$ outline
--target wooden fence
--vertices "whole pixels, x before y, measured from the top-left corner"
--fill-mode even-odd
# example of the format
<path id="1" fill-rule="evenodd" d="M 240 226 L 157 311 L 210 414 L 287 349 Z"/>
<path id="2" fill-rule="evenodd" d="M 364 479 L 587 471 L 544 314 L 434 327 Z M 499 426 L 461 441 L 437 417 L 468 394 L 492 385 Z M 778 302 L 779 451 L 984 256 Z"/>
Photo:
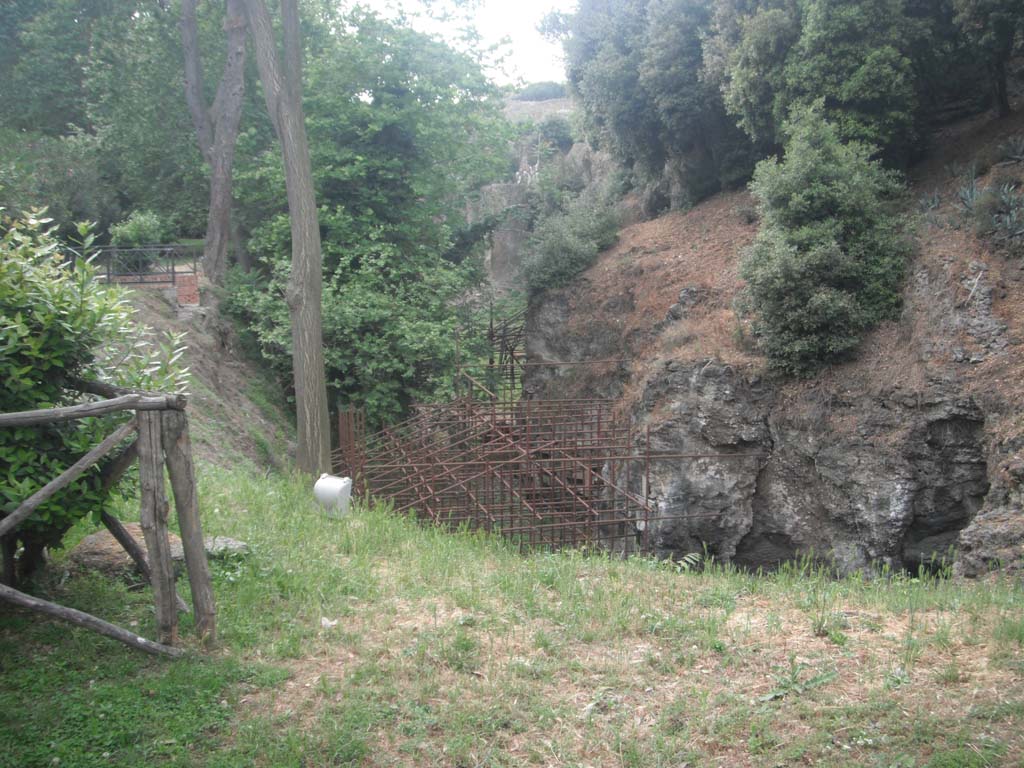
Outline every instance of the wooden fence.
<path id="1" fill-rule="evenodd" d="M 169 506 L 165 491 L 164 464 L 170 477 L 195 614 L 195 626 L 204 644 L 215 642 L 215 605 L 199 515 L 194 469 L 186 412 L 186 399 L 182 396 L 133 392 L 94 382 L 77 382 L 81 390 L 107 399 L 73 406 L 0 414 L 0 428 L 39 425 L 133 410 L 134 417 L 0 520 L 0 538 L 10 536 L 38 507 L 136 434 L 135 439 L 104 467 L 104 484 L 110 488 L 138 460 L 141 490 L 141 523 L 146 547 L 145 552 L 116 517 L 104 512 L 103 522 L 153 585 L 159 642 L 153 642 L 93 616 L 22 593 L 9 584 L 0 584 L 0 599 L 82 626 L 148 652 L 178 657 L 183 651 L 174 647 L 178 640 L 178 612 L 189 608 L 176 593 L 168 530 Z M 4 546 L 4 574 L 13 574 L 13 551 Z"/>

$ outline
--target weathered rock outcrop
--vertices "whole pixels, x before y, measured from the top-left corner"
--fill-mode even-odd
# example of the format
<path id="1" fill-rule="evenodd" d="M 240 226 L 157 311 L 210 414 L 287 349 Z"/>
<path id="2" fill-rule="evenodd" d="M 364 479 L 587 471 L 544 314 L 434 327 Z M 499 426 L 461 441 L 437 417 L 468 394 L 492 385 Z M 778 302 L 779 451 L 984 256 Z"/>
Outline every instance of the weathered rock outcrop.
<path id="1" fill-rule="evenodd" d="M 651 377 L 636 409 L 638 422 L 650 428 L 652 454 L 716 454 L 707 458 L 654 460 L 649 493 L 662 515 L 679 517 L 663 521 L 655 533 L 656 548 L 665 555 L 707 548 L 719 558 L 749 567 L 769 566 L 803 555 L 829 556 L 845 572 L 878 563 L 913 569 L 948 555 L 960 534 L 981 508 L 989 489 L 984 441 L 984 415 L 978 405 L 940 381 L 919 392 L 888 391 L 869 395 L 822 395 L 812 390 L 799 399 L 783 399 L 771 381 L 711 359 L 684 364 L 671 362 Z"/>

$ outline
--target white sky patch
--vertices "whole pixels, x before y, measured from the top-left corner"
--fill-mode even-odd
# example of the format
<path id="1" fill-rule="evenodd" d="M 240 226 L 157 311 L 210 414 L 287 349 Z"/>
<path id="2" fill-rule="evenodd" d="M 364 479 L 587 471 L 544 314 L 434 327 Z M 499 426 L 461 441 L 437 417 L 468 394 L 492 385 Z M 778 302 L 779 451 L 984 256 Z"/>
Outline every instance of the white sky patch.
<path id="1" fill-rule="evenodd" d="M 476 0 L 468 14 L 480 37 L 482 46 L 487 47 L 508 42 L 501 50 L 505 57 L 500 65 L 486 68 L 492 80 L 502 85 L 546 81 L 564 82 L 565 78 L 563 54 L 560 43 L 545 40 L 536 28 L 550 11 L 568 12 L 575 9 L 576 0 Z M 423 12 L 423 4 L 417 0 L 360 0 L 360 4 L 375 11 L 388 18 L 393 18 L 404 12 L 414 29 L 441 37 L 458 49 L 465 48 L 460 43 L 460 26 L 458 22 L 446 23 L 427 17 Z M 432 2 L 435 12 L 443 3 Z"/>

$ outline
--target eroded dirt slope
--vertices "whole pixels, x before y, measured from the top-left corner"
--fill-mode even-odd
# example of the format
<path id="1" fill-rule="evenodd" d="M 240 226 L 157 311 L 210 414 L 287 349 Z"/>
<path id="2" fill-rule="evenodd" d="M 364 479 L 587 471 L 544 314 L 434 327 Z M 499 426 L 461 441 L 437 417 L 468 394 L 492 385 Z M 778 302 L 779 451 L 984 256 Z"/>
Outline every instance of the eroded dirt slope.
<path id="1" fill-rule="evenodd" d="M 198 307 L 182 307 L 160 290 L 145 289 L 132 291 L 132 301 L 139 311 L 141 320 L 158 331 L 179 333 L 184 331 L 187 348 L 184 360 L 191 374 L 188 411 L 197 461 L 222 466 L 230 466 L 249 461 L 260 469 L 288 465 L 294 453 L 294 430 L 289 415 L 283 406 L 283 396 L 270 375 L 246 353 L 232 323 L 221 316 L 209 289 L 203 291 L 202 305 Z"/>

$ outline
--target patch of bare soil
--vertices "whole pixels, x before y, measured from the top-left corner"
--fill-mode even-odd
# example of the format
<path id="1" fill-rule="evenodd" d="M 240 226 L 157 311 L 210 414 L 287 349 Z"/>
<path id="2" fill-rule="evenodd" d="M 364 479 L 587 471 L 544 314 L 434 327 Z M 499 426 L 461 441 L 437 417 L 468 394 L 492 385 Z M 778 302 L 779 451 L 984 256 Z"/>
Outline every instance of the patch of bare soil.
<path id="1" fill-rule="evenodd" d="M 138 309 L 140 320 L 160 332 L 185 333 L 186 352 L 183 360 L 191 375 L 188 412 L 194 447 L 198 461 L 226 467 L 248 459 L 260 468 L 280 463 L 293 453 L 293 430 L 288 415 L 282 407 L 283 396 L 271 378 L 243 352 L 238 336 L 231 322 L 221 316 L 207 284 L 202 293 L 202 306 L 182 307 L 160 290 L 138 289 L 131 291 L 132 304 Z"/>
<path id="2" fill-rule="evenodd" d="M 739 324 L 733 304 L 743 285 L 739 272 L 742 253 L 752 243 L 757 230 L 752 198 L 746 191 L 719 195 L 686 212 L 676 212 L 622 229 L 617 244 L 599 256 L 598 261 L 564 292 L 567 303 L 567 336 L 587 339 L 599 327 L 602 348 L 609 351 L 609 359 L 627 359 L 632 377 L 623 399 L 627 402 L 642 389 L 642 380 L 662 361 L 717 357 L 732 364 L 761 367 L 761 360 L 737 341 Z M 616 364 L 587 366 L 565 385 L 581 394 L 588 389 L 588 377 L 607 376 Z"/>

